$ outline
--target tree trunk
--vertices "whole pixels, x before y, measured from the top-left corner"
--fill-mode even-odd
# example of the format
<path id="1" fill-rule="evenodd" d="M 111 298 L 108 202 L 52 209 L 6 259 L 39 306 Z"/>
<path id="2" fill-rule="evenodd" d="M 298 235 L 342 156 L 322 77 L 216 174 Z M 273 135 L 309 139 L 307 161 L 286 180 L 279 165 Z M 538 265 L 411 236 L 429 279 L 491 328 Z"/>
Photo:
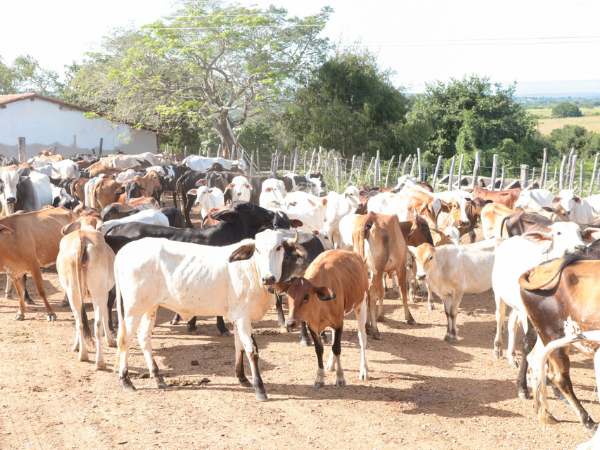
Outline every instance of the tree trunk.
<path id="1" fill-rule="evenodd" d="M 232 150 L 235 144 L 236 143 L 231 129 L 228 122 L 228 115 L 222 115 L 220 121 L 215 127 L 216 130 L 220 138 L 223 151 L 223 155 L 216 155 L 218 156 L 222 156 L 226 158 L 231 158 Z"/>

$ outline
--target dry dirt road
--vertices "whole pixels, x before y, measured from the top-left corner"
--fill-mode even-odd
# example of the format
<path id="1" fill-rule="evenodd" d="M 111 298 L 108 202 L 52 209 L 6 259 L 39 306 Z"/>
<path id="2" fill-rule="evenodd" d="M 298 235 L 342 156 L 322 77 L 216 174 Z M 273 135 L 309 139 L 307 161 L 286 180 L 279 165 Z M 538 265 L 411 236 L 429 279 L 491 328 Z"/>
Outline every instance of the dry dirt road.
<path id="1" fill-rule="evenodd" d="M 189 336 L 184 325 L 170 326 L 171 311 L 160 310 L 153 338 L 156 360 L 170 387 L 166 390 L 156 390 L 153 380 L 133 377 L 136 393 L 123 393 L 116 373 L 109 370 L 95 371 L 93 361 L 77 362 L 77 354 L 70 351 L 74 337 L 74 321 L 70 309 L 58 307 L 63 296 L 55 270 L 43 273 L 49 299 L 59 317 L 55 323 L 46 322 L 40 297 L 32 295 L 37 304 L 29 307 L 24 323 L 11 320 L 17 309 L 17 301 L 0 299 L 0 449 L 150 449 L 154 448 L 269 449 L 294 448 L 345 449 L 573 449 L 587 438 L 573 411 L 550 394 L 550 410 L 561 422 L 544 428 L 538 424 L 532 402 L 516 398 L 516 370 L 509 367 L 506 359 L 493 359 L 494 301 L 492 292 L 464 297 L 459 315 L 459 341 L 455 346 L 442 341 L 447 321 L 438 300 L 434 311 L 428 311 L 425 301 L 409 304 L 418 325 L 406 325 L 399 299 L 386 300 L 385 315 L 387 320 L 379 326 L 383 340 L 369 340 L 367 352 L 371 379 L 367 382 L 358 382 L 359 348 L 354 314 L 347 317 L 342 343 L 342 359 L 347 381 L 346 388 L 334 388 L 334 374 L 328 373 L 324 389 L 312 389 L 316 368 L 314 349 L 300 346 L 298 333 L 280 332 L 274 310 L 254 327 L 260 352 L 260 367 L 270 402 L 258 403 L 252 389 L 239 386 L 234 375 L 234 338 L 218 336 L 214 317 L 199 321 L 199 333 Z M 572 374 L 576 393 L 594 419 L 600 419 L 600 410 L 596 396 L 592 360 L 579 354 L 572 355 Z M 148 374 L 136 340 L 130 362 L 130 372 Z M 114 364 L 114 349 L 105 347 L 107 366 Z M 30 293 L 36 292 L 29 281 Z"/>

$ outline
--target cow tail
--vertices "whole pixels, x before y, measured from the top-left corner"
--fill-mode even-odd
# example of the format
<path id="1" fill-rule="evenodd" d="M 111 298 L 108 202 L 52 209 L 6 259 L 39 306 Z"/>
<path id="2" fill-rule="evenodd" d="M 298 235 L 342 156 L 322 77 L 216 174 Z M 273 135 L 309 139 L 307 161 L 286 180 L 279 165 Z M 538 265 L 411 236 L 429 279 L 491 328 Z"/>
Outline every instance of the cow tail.
<path id="1" fill-rule="evenodd" d="M 184 176 L 181 176 L 176 182 L 176 195 L 178 198 L 180 202 L 180 209 L 182 213 L 185 217 L 185 210 L 187 197 L 183 191 L 184 188 L 183 185 Z"/>
<path id="2" fill-rule="evenodd" d="M 83 276 L 83 272 L 87 267 L 89 260 L 89 255 L 81 234 L 79 237 L 79 244 L 75 258 L 70 265 L 71 271 L 71 278 L 76 284 L 75 289 L 72 290 L 72 293 L 79 296 L 81 310 L 79 311 L 83 329 L 83 339 L 91 343 L 93 342 L 92 333 L 89 326 L 87 314 L 85 308 L 85 304 L 86 284 Z"/>
<path id="3" fill-rule="evenodd" d="M 548 406 L 546 386 L 546 363 L 550 354 L 557 349 L 581 340 L 585 340 L 585 336 L 579 335 L 574 335 L 552 341 L 547 345 L 536 352 L 532 366 L 534 378 L 532 385 L 532 391 L 535 407 L 538 412 L 538 417 L 541 424 L 546 424 L 551 415 L 548 411 Z"/>
<path id="4" fill-rule="evenodd" d="M 119 277 L 116 262 L 114 268 L 115 287 L 116 297 L 116 302 L 118 318 L 118 328 L 117 345 L 117 349 L 115 357 L 115 365 L 112 371 L 118 371 L 119 369 L 120 362 L 122 351 L 124 347 L 125 337 L 127 331 L 125 323 L 123 319 L 124 314 L 123 311 L 122 298 L 120 288 Z"/>
<path id="5" fill-rule="evenodd" d="M 361 257 L 371 272 L 375 273 L 375 267 L 373 261 L 372 256 L 369 245 L 365 246 L 365 241 L 368 240 L 370 234 L 370 230 L 373 224 L 374 217 L 374 213 L 370 212 L 367 216 L 365 221 L 360 225 L 359 229 L 355 231 L 354 236 L 354 240 L 357 252 Z"/>

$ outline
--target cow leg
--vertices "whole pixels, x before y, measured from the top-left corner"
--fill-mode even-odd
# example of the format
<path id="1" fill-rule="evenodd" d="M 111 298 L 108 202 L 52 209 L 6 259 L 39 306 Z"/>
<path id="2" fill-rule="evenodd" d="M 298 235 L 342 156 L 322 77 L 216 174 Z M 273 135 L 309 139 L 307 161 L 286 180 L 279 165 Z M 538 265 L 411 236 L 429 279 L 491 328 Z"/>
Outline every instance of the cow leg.
<path id="1" fill-rule="evenodd" d="M 383 280 L 383 276 L 374 278 L 374 283 L 376 290 L 377 298 L 378 302 L 377 315 L 377 322 L 384 322 L 385 320 L 383 309 L 384 305 L 383 305 L 385 294 L 384 288 L 386 285 Z"/>
<path id="2" fill-rule="evenodd" d="M 181 317 L 178 313 L 175 313 L 175 315 L 171 321 L 170 323 L 173 325 L 178 325 L 180 323 Z"/>
<path id="3" fill-rule="evenodd" d="M 12 291 L 13 283 L 11 279 L 7 275 L 7 281 L 5 293 L 5 298 L 8 299 L 12 299 Z M 25 294 L 24 292 L 25 300 L 26 304 L 32 305 L 36 303 L 31 299 L 31 298 L 26 288 L 26 275 L 27 274 L 23 275 L 23 284 L 25 287 Z M 68 302 L 67 305 L 68 307 Z"/>
<path id="4" fill-rule="evenodd" d="M 569 402 L 571 406 L 575 411 L 582 425 L 584 425 L 588 432 L 595 432 L 597 427 L 595 423 L 576 397 L 574 393 L 570 376 L 570 362 L 567 348 L 561 347 L 549 355 L 548 362 L 553 364 L 553 369 L 549 375 L 551 379 L 560 390 Z"/>
<path id="5" fill-rule="evenodd" d="M 192 333 L 197 330 L 196 323 L 197 321 L 196 316 L 193 316 L 191 320 L 187 322 L 187 331 L 188 333 Z"/>
<path id="6" fill-rule="evenodd" d="M 164 380 L 153 357 L 151 341 L 151 336 L 155 323 L 158 306 L 156 306 L 149 310 L 143 315 L 137 334 L 139 343 L 143 353 L 152 378 L 155 380 L 156 384 L 159 389 L 166 389 L 167 385 Z"/>
<path id="7" fill-rule="evenodd" d="M 428 309 L 433 311 L 435 308 L 434 306 L 433 295 L 429 284 L 426 280 L 425 283 L 427 293 Z"/>
<path id="8" fill-rule="evenodd" d="M 401 292 L 405 318 L 408 324 L 413 325 L 417 324 L 412 315 L 408 307 L 408 299 L 405 282 L 406 278 L 406 268 L 404 264 L 401 264 L 396 271 L 399 281 L 399 285 Z"/>
<path id="9" fill-rule="evenodd" d="M 56 315 L 53 311 L 52 308 L 48 302 L 46 297 L 46 293 L 44 288 L 43 281 L 39 267 L 35 267 L 31 269 L 31 275 L 33 280 L 36 287 L 37 292 L 43 300 L 47 315 L 47 321 L 56 321 Z"/>
<path id="10" fill-rule="evenodd" d="M 325 371 L 323 365 L 323 345 L 319 335 L 310 328 L 310 332 L 313 339 L 315 345 L 315 349 L 317 357 L 318 367 L 316 376 L 315 381 L 313 385 L 314 388 L 322 388 L 324 385 L 325 375 Z"/>
<path id="11" fill-rule="evenodd" d="M 226 328 L 224 320 L 222 316 L 217 316 L 217 327 L 221 335 L 222 336 L 229 337 L 231 336 L 231 332 Z"/>
<path id="12" fill-rule="evenodd" d="M 134 335 L 138 329 L 141 318 L 133 313 L 129 316 L 123 316 L 123 320 L 119 324 L 119 330 L 117 342 L 118 346 L 116 357 L 116 364 L 119 364 L 119 381 L 120 379 L 124 391 L 134 391 L 135 388 L 128 375 L 128 361 L 131 344 L 132 344 Z"/>
<path id="13" fill-rule="evenodd" d="M 329 357 L 328 362 L 325 367 L 325 372 L 331 371 L 331 372 L 335 371 L 336 367 L 335 368 L 336 356 L 333 351 L 333 347 L 332 345 L 332 350 Z M 336 339 L 335 336 L 336 332 L 333 328 L 332 330 L 332 340 L 335 346 Z"/>
<path id="14" fill-rule="evenodd" d="M 74 303 L 79 303 L 78 299 L 83 302 L 83 299 L 79 299 L 79 295 L 72 295 L 71 298 L 73 299 L 73 303 L 71 307 L 75 321 L 76 336 L 73 351 L 79 350 L 79 355 L 78 359 L 82 362 L 88 360 L 88 351 L 85 337 L 84 328 L 85 324 L 84 322 L 87 318 L 82 317 L 81 313 L 83 305 Z"/>
<path id="15" fill-rule="evenodd" d="M 245 374 L 243 362 L 244 356 L 245 351 L 238 334 L 234 326 L 234 336 L 236 357 L 235 364 L 235 369 L 236 375 L 241 385 L 245 387 L 252 387 L 252 383 L 248 380 Z"/>
<path id="16" fill-rule="evenodd" d="M 308 334 L 308 332 L 306 322 L 302 321 L 301 324 L 301 331 L 300 329 L 301 337 L 301 341 L 300 341 L 302 346 L 312 346 L 312 342 Z"/>
<path id="17" fill-rule="evenodd" d="M 454 321 L 456 316 L 453 312 L 454 309 L 453 306 L 454 301 L 453 297 L 448 297 L 443 300 L 444 308 L 447 319 L 447 331 L 444 340 L 450 343 L 457 343 L 455 325 Z"/>
<path id="18" fill-rule="evenodd" d="M 369 330 L 372 336 L 376 340 L 380 340 L 381 338 L 380 332 L 378 331 L 376 315 L 376 306 L 377 296 L 373 292 L 374 288 L 373 283 L 368 293 L 370 314 L 368 316 L 367 322 L 366 329 Z"/>
<path id="19" fill-rule="evenodd" d="M 366 356 L 367 334 L 365 328 L 365 324 L 367 316 L 367 292 L 365 294 L 363 302 L 354 309 L 357 321 L 358 334 L 360 347 L 361 347 L 361 363 L 360 367 L 359 380 L 366 381 L 369 379 L 368 370 L 368 366 Z"/>
<path id="20" fill-rule="evenodd" d="M 400 294 L 400 290 L 399 283 L 400 283 L 398 273 L 394 271 L 391 277 L 392 285 L 392 292 L 394 295 L 394 297 L 396 297 Z"/>
<path id="21" fill-rule="evenodd" d="M 518 397 L 524 399 L 528 399 L 527 381 L 526 377 L 528 369 L 528 364 L 527 357 L 534 347 L 537 340 L 537 334 L 528 319 L 528 330 L 523 339 L 523 347 L 522 352 L 521 365 L 518 378 L 517 379 L 517 385 Z"/>
<path id="22" fill-rule="evenodd" d="M 67 296 L 65 292 L 65 295 L 59 306 L 64 308 L 65 307 L 69 306 L 69 301 Z"/>
<path id="23" fill-rule="evenodd" d="M 493 353 L 495 358 L 501 358 L 503 353 L 503 349 L 502 326 L 504 321 L 506 309 L 506 305 L 504 301 L 497 295 L 495 295 L 496 307 L 496 334 L 494 342 L 494 349 Z"/>
<path id="24" fill-rule="evenodd" d="M 107 305 L 104 305 L 102 296 L 100 299 L 92 298 L 95 314 L 95 329 L 97 342 L 96 346 L 99 347 L 98 340 L 102 338 L 102 330 L 106 338 L 107 345 L 110 347 L 116 347 L 116 341 L 110 329 L 110 317 Z M 97 362 L 98 360 L 98 354 L 97 356 Z M 96 364 L 98 369 L 98 364 Z M 105 367 L 103 366 L 99 368 Z"/>
<path id="25" fill-rule="evenodd" d="M 13 284 L 11 279 L 8 275 L 6 278 L 5 298 L 6 299 L 12 299 L 12 288 Z"/>
<path id="26" fill-rule="evenodd" d="M 516 358 L 516 338 L 518 319 L 519 321 L 517 310 L 513 308 L 509 316 L 508 323 L 508 343 L 507 354 L 509 362 L 510 367 L 517 368 L 519 367 L 518 362 Z"/>
<path id="27" fill-rule="evenodd" d="M 112 318 L 112 310 L 115 302 L 116 296 L 116 287 L 113 287 L 108 293 L 107 303 L 107 307 L 106 311 L 107 311 L 108 322 L 107 322 L 110 332 L 112 336 L 116 336 L 116 333 L 114 329 L 114 325 L 118 327 L 118 313 L 117 316 L 117 322 L 113 323 Z"/>
<path id="28" fill-rule="evenodd" d="M 19 312 L 14 316 L 13 320 L 25 320 L 25 311 L 26 309 L 24 297 L 25 293 L 24 283 L 22 277 L 18 277 L 20 278 L 11 280 L 14 284 L 16 289 L 19 300 Z"/>
<path id="29" fill-rule="evenodd" d="M 468 234 L 469 234 L 470 242 L 471 243 L 475 243 L 476 238 L 476 234 L 475 230 L 471 230 Z"/>
<path id="30" fill-rule="evenodd" d="M 260 375 L 258 364 L 259 356 L 258 348 L 252 331 L 249 317 L 236 320 L 235 325 L 240 340 L 245 350 L 250 363 L 253 377 L 253 387 L 254 385 L 256 399 L 260 401 L 266 401 L 268 400 L 262 379 Z"/>
<path id="31" fill-rule="evenodd" d="M 177 201 L 176 192 L 174 191 L 173 190 L 172 194 L 174 206 L 176 208 L 178 208 Z"/>
<path id="32" fill-rule="evenodd" d="M 343 326 L 337 329 L 333 330 L 333 341 L 332 350 L 330 356 L 329 361 L 325 369 L 325 371 L 329 370 L 334 371 L 333 363 L 335 363 L 336 379 L 335 387 L 343 387 L 346 385 L 342 367 L 341 366 L 341 338 Z"/>
<path id="33" fill-rule="evenodd" d="M 278 323 L 279 327 L 283 327 L 287 328 L 285 325 L 285 317 L 283 311 L 282 301 L 282 297 L 279 293 L 275 293 L 276 299 L 276 307 L 278 315 Z"/>

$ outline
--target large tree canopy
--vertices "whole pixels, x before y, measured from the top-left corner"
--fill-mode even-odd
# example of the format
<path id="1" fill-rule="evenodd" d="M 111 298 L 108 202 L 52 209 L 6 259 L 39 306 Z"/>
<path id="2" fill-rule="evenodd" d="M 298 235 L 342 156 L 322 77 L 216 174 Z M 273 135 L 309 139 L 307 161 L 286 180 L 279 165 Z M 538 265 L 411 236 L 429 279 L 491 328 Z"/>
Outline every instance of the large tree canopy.
<path id="1" fill-rule="evenodd" d="M 271 106 L 291 97 L 290 88 L 309 73 L 310 69 L 322 62 L 328 49 L 328 39 L 318 38 L 332 10 L 326 6 L 317 14 L 303 18 L 288 17 L 287 10 L 272 6 L 265 10 L 244 7 L 238 4 L 227 4 L 218 0 L 184 0 L 172 15 L 138 30 L 118 30 L 104 40 L 101 51 L 90 55 L 71 83 L 72 91 L 91 107 L 123 120 L 175 130 L 184 124 L 186 129 L 211 127 L 218 135 L 225 149 L 230 150 L 236 141 L 235 128 Z"/>
<path id="2" fill-rule="evenodd" d="M 439 81 L 426 85 L 425 93 L 418 96 L 410 113 L 408 121 L 413 125 L 419 124 L 431 130 L 428 137 L 428 145 L 432 153 L 448 158 L 458 153 L 472 155 L 474 151 L 481 151 L 485 159 L 496 151 L 501 153 L 502 147 L 511 147 L 510 142 L 518 147 L 522 144 L 536 139 L 535 120 L 514 98 L 515 84 L 505 89 L 499 84 L 492 85 L 488 78 L 472 76 L 461 80 L 452 79 L 448 84 Z M 516 157 L 520 160 L 504 161 L 508 164 L 526 163 L 537 155 L 524 152 L 516 152 L 510 151 L 510 157 Z"/>
<path id="3" fill-rule="evenodd" d="M 59 75 L 53 71 L 43 69 L 36 59 L 28 55 L 17 57 L 11 65 L 6 65 L 0 56 L 0 94 L 3 95 L 33 92 L 44 95 L 56 95 L 62 86 L 58 81 Z"/>
<path id="4" fill-rule="evenodd" d="M 386 158 L 397 152 L 394 130 L 398 123 L 402 122 L 408 109 L 408 102 L 405 96 L 389 82 L 389 73 L 380 70 L 374 57 L 367 53 L 344 52 L 333 57 L 315 71 L 313 76 L 307 84 L 296 92 L 295 100 L 286 113 L 285 121 L 300 145 L 308 148 L 321 146 L 338 149 L 346 155 L 364 152 L 371 154 L 379 149 Z"/>

